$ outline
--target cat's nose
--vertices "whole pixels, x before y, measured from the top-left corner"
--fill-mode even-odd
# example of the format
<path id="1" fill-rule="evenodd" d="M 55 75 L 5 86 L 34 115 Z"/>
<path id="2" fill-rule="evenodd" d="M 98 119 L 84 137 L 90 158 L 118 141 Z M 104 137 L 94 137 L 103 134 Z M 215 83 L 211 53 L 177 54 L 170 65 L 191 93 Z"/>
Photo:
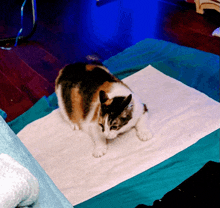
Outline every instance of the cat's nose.
<path id="1" fill-rule="evenodd" d="M 115 139 L 116 137 L 116 135 L 110 134 L 106 137 L 109 139 Z"/>

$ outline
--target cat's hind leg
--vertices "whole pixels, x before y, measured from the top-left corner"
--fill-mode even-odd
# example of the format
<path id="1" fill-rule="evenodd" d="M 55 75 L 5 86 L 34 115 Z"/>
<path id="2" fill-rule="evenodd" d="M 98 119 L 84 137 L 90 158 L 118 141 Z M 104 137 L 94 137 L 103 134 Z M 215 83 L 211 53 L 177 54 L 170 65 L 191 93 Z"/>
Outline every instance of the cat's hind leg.
<path id="1" fill-rule="evenodd" d="M 73 123 L 73 122 L 69 120 L 69 123 L 72 130 L 79 130 L 80 129 L 78 124 L 77 123 Z"/>
<path id="2" fill-rule="evenodd" d="M 72 130 L 79 130 L 79 125 L 77 123 L 73 123 L 69 118 L 68 116 L 60 106 L 59 109 L 59 110 L 62 117 L 70 126 Z"/>
<path id="3" fill-rule="evenodd" d="M 70 125 L 71 129 L 75 130 L 79 130 L 79 125 L 76 123 L 72 122 L 69 118 L 65 109 L 65 108 L 61 94 L 61 86 L 58 86 L 56 90 L 57 99 L 58 99 L 59 110 L 63 119 Z"/>
<path id="4" fill-rule="evenodd" d="M 151 132 L 148 128 L 148 113 L 144 113 L 139 119 L 136 125 L 135 126 L 136 132 L 139 139 L 143 141 L 146 141 L 152 138 L 153 136 Z"/>

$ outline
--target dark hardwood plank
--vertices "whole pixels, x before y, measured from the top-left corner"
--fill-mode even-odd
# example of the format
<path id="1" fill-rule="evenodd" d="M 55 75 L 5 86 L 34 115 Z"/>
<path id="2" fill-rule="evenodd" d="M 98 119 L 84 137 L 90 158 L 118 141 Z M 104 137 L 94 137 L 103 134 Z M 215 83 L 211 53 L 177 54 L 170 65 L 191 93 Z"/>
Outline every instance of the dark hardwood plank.
<path id="1" fill-rule="evenodd" d="M 8 116 L 6 120 L 8 122 L 14 119 L 29 109 L 33 104 L 33 103 L 28 97 L 28 96 L 11 83 L 4 74 L 0 71 L 0 108 L 6 112 Z"/>
<path id="2" fill-rule="evenodd" d="M 205 36 L 212 37 L 212 33 L 216 28 L 217 25 L 220 24 L 220 18 L 219 18 L 216 17 L 215 21 L 209 21 L 209 18 L 206 18 L 205 16 L 195 13 L 195 11 L 193 10 L 186 10 L 188 11 L 182 10 L 184 11 L 179 11 L 171 14 L 165 18 L 166 22 L 169 22 L 169 24 L 166 24 L 164 28 L 176 29 L 177 27 L 182 29 L 182 31 L 189 31 L 193 34 L 194 32 L 198 34 L 199 33 Z M 215 11 L 212 12 L 215 14 Z M 181 32 L 175 31 L 179 33 Z M 219 16 L 220 17 L 220 13 Z"/>
<path id="3" fill-rule="evenodd" d="M 41 76 L 17 56 L 14 50 L 8 51 L 4 50 L 0 50 L 0 70 L 8 80 L 12 83 L 22 92 L 26 94 L 33 103 L 37 102 L 43 95 L 47 96 L 53 92 L 54 90 L 54 84 L 50 84 L 46 79 Z"/>
<path id="4" fill-rule="evenodd" d="M 206 12 L 212 14 L 208 15 L 202 15 L 198 14 L 192 9 L 187 10 L 182 8 L 183 9 L 173 10 L 176 12 L 172 12 L 172 8 L 171 8 L 169 4 L 162 2 L 159 10 L 161 14 L 163 13 L 161 21 L 161 27 L 157 29 L 157 34 L 158 38 L 185 46 L 195 48 L 199 50 L 216 54 L 220 56 L 220 38 L 212 36 L 212 32 L 220 25 L 220 13 L 213 11 Z"/>
<path id="5" fill-rule="evenodd" d="M 54 85 L 56 77 L 57 77 L 59 70 L 64 67 L 63 66 L 58 59 L 41 47 L 40 48 L 39 44 L 32 42 L 27 43 L 29 44 L 23 44 L 19 47 L 15 47 L 13 50 L 18 56 L 21 59 L 30 67 L 39 74 L 43 77 L 52 85 Z"/>
<path id="6" fill-rule="evenodd" d="M 211 36 L 212 32 L 216 29 L 216 25 L 212 23 L 209 24 L 201 15 L 197 16 L 194 11 L 180 11 L 172 14 L 165 18 L 163 22 L 163 27 L 157 35 L 162 39 L 176 43 L 181 45 L 198 49 L 203 51 L 212 53 L 220 55 L 220 38 Z"/>

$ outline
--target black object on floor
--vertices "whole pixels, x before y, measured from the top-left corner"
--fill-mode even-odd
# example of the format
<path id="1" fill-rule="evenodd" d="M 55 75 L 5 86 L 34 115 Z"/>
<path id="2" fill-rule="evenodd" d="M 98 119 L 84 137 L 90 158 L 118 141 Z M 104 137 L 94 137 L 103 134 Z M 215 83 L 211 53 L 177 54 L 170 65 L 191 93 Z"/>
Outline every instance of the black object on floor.
<path id="1" fill-rule="evenodd" d="M 154 201 L 153 206 L 149 206 L 141 204 L 135 208 L 144 208 L 148 207 L 159 208 L 213 208 L 220 208 L 220 198 L 219 200 L 220 192 L 220 163 L 210 161 L 204 165 L 200 170 L 190 177 L 183 182 L 174 189 L 164 195 L 162 199 Z"/>

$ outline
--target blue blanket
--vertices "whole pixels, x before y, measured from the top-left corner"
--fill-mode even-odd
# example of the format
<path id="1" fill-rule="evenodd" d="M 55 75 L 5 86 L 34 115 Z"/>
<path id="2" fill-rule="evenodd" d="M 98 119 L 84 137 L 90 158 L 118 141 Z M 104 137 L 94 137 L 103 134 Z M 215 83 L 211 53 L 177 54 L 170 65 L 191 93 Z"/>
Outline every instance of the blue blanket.
<path id="1" fill-rule="evenodd" d="M 38 180 L 40 188 L 39 201 L 39 206 L 35 207 L 47 208 L 49 207 L 52 208 L 71 208 L 72 206 L 64 196 L 55 185 L 53 182 L 33 157 L 20 140 L 9 127 L 5 122 L 1 116 L 0 117 L 0 154 L 3 153 L 7 154 L 13 158 L 17 161 L 23 166 L 27 168 Z"/>

